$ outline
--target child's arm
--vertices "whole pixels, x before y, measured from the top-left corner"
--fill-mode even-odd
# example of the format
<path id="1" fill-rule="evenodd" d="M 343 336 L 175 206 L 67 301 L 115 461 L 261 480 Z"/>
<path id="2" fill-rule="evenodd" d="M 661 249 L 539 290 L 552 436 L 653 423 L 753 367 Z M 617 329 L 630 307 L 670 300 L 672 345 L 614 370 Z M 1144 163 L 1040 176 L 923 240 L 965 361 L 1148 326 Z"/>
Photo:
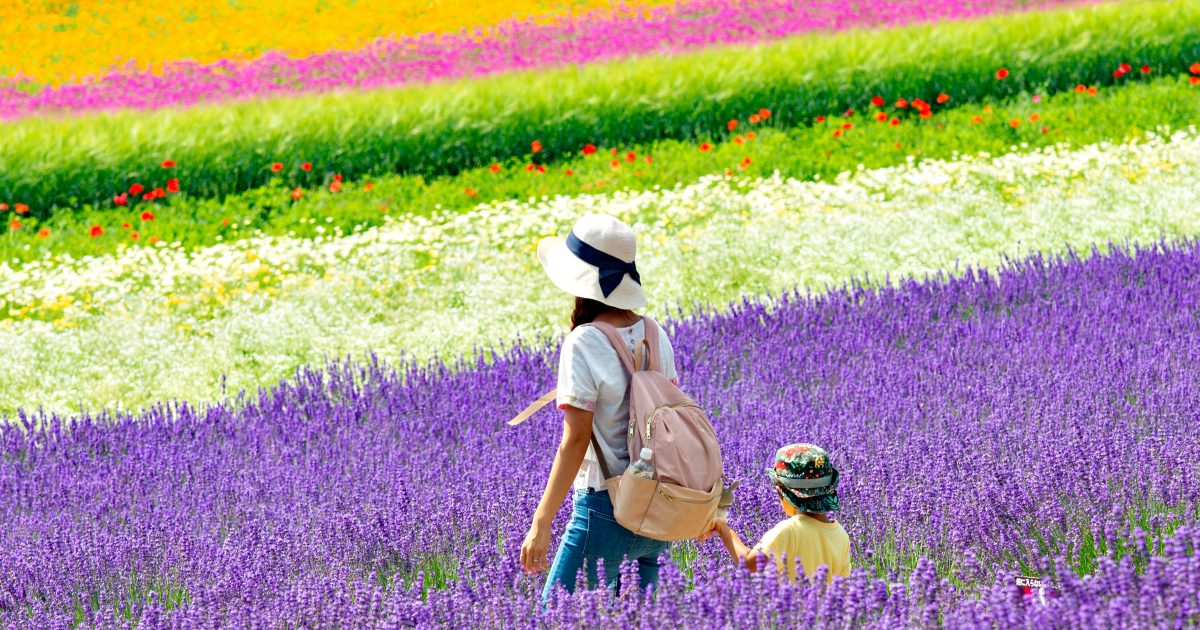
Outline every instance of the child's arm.
<path id="1" fill-rule="evenodd" d="M 724 521 L 715 521 L 714 529 L 721 538 L 731 556 L 735 562 L 742 562 L 751 573 L 756 572 L 762 568 L 764 555 L 757 550 L 751 549 L 745 545 L 738 535 Z"/>

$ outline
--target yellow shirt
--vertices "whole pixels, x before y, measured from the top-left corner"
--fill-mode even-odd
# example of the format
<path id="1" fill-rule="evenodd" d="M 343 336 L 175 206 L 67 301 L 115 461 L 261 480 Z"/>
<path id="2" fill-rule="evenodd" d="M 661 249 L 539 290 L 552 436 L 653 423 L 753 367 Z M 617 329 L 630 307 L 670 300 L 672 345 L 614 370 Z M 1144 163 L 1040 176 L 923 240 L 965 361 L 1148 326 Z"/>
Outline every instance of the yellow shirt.
<path id="1" fill-rule="evenodd" d="M 793 582 L 796 575 L 796 559 L 801 562 L 805 574 L 810 580 L 819 566 L 829 566 L 828 580 L 835 575 L 850 577 L 850 540 L 840 522 L 826 523 L 801 514 L 782 521 L 765 534 L 754 548 L 777 559 L 782 556 L 786 558 L 785 572 Z"/>

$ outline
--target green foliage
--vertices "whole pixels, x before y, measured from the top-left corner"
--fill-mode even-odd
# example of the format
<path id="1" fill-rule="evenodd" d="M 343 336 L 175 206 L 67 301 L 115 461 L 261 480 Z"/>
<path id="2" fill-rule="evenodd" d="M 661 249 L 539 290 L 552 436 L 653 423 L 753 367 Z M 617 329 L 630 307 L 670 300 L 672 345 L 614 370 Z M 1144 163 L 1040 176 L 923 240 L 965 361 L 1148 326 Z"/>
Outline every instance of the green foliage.
<path id="1" fill-rule="evenodd" d="M 5 125 L 0 140 L 0 201 L 27 203 L 39 220 L 57 209 L 111 201 L 112 196 L 136 182 L 149 187 L 162 186 L 168 177 L 179 177 L 191 195 L 216 198 L 268 184 L 274 176 L 269 167 L 275 161 L 286 163 L 285 175 L 306 187 L 327 184 L 335 171 L 351 179 L 393 173 L 433 176 L 451 175 L 528 154 L 533 139 L 544 145 L 538 161 L 555 161 L 576 154 L 584 144 L 622 145 L 669 139 L 723 138 L 728 119 L 742 120 L 763 107 L 772 111 L 771 124 L 783 128 L 808 124 L 817 115 L 867 108 L 871 96 L 931 99 L 943 92 L 953 96 L 952 104 L 1008 97 L 1031 90 L 1062 92 L 1079 83 L 1100 84 L 1138 80 L 1136 71 L 1117 80 L 1112 73 L 1119 63 L 1148 64 L 1159 74 L 1177 74 L 1200 57 L 1200 4 L 1179 0 L 1138 1 L 897 29 L 804 36 L 762 46 L 712 49 L 686 55 L 653 57 L 406 89 L 255 101 L 183 110 L 133 112 L 64 119 L 32 119 Z M 1012 74 L 1000 81 L 993 74 L 1003 66 Z M 169 158 L 179 165 L 167 172 L 159 165 Z M 315 164 L 311 173 L 298 171 L 305 161 Z"/>
<path id="2" fill-rule="evenodd" d="M 481 168 L 430 180 L 420 176 L 387 176 L 367 182 L 346 182 L 342 191 L 307 190 L 300 201 L 292 201 L 291 190 L 302 181 L 276 176 L 264 186 L 219 200 L 192 197 L 190 192 L 161 203 L 136 202 L 125 208 L 87 206 L 77 213 L 61 213 L 45 221 L 27 220 L 20 231 L 0 236 L 0 260 L 29 260 L 51 253 L 96 255 L 111 251 L 120 243 L 131 243 L 131 232 L 138 231 L 140 244 L 152 237 L 196 247 L 258 234 L 308 237 L 381 224 L 386 216 L 401 214 L 426 215 L 437 210 L 462 211 L 486 200 L 526 199 L 557 194 L 577 195 L 673 186 L 724 171 L 766 176 L 776 170 L 796 179 L 829 178 L 858 167 L 879 168 L 917 160 L 983 152 L 1000 155 L 1023 145 L 1034 148 L 1065 141 L 1078 145 L 1140 137 L 1145 130 L 1165 126 L 1182 129 L 1200 119 L 1200 89 L 1177 77 L 1098 91 L 1096 96 L 1066 92 L 1034 102 L 1028 93 L 989 106 L 968 106 L 942 112 L 927 121 L 889 106 L 886 110 L 903 121 L 898 127 L 873 120 L 874 107 L 851 118 L 855 126 L 836 139 L 832 134 L 847 120 L 840 117 L 815 125 L 786 129 L 758 128 L 756 140 L 717 143 L 710 152 L 699 151 L 694 143 L 671 140 L 620 149 L 615 157 L 606 147 L 594 155 L 568 158 L 543 173 L 529 172 L 516 160 L 505 163 L 500 173 Z M 88 231 L 93 224 L 105 228 L 104 236 L 93 239 Z M 144 208 L 156 215 L 152 222 L 140 221 Z M 37 237 L 40 226 L 51 230 L 48 238 Z"/>

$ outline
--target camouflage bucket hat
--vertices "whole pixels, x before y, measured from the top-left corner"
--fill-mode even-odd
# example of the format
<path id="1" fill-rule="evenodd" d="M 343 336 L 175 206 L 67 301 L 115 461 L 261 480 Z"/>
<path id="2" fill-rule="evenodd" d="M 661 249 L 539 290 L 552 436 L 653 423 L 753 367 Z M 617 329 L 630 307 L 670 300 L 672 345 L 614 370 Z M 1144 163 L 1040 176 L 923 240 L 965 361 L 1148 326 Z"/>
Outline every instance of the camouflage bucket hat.
<path id="1" fill-rule="evenodd" d="M 833 466 L 830 456 L 824 449 L 812 444 L 792 444 L 781 448 L 776 453 L 774 466 L 766 472 L 783 497 L 799 510 L 817 513 L 831 512 L 840 509 L 836 490 L 839 479 L 839 473 Z"/>

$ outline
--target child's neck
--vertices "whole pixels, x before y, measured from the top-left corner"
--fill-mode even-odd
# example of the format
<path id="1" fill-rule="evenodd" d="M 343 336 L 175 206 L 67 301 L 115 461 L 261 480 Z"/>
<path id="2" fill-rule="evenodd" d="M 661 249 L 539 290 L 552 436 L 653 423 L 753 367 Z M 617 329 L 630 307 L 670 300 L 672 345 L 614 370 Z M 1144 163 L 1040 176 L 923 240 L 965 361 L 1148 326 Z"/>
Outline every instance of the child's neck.
<path id="1" fill-rule="evenodd" d="M 817 521 L 825 523 L 831 523 L 835 521 L 827 514 L 822 513 L 804 512 L 797 513 Z"/>

